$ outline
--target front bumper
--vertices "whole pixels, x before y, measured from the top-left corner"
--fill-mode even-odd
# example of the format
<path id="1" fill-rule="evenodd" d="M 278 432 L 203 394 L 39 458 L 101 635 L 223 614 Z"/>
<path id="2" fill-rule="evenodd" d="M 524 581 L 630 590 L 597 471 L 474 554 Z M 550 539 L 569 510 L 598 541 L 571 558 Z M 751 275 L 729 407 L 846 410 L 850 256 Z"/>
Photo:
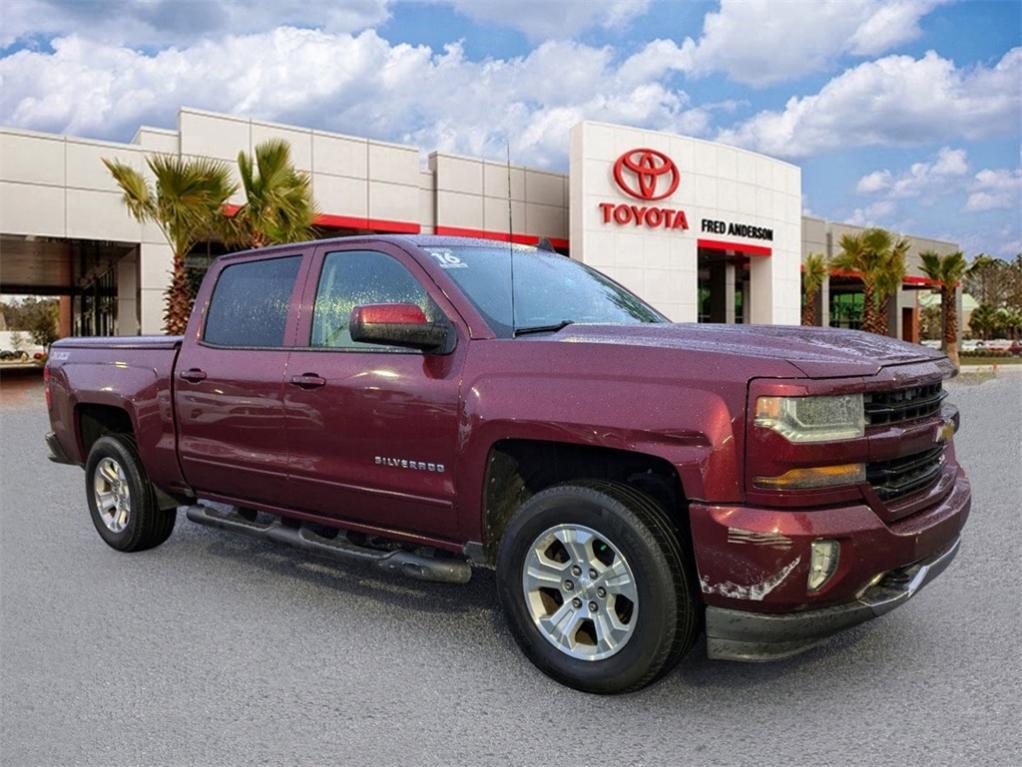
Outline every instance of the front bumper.
<path id="1" fill-rule="evenodd" d="M 881 614 L 904 602 L 945 568 L 958 551 L 960 537 L 971 508 L 971 487 L 960 466 L 947 465 L 938 483 L 912 500 L 920 509 L 907 516 L 886 522 L 866 504 L 809 509 L 786 509 L 690 504 L 690 517 L 693 547 L 706 614 L 709 657 L 740 660 L 765 660 L 787 657 L 812 646 L 838 631 Z M 840 543 L 840 557 L 835 571 L 817 592 L 807 591 L 812 542 L 823 538 Z"/>
<path id="2" fill-rule="evenodd" d="M 877 583 L 868 587 L 851 603 L 820 609 L 788 614 L 761 613 L 710 606 L 706 611 L 707 655 L 712 659 L 743 661 L 766 661 L 783 659 L 807 650 L 842 630 L 884 614 L 902 604 L 949 566 L 961 547 L 958 537 L 947 550 L 929 559 L 889 572 Z"/>

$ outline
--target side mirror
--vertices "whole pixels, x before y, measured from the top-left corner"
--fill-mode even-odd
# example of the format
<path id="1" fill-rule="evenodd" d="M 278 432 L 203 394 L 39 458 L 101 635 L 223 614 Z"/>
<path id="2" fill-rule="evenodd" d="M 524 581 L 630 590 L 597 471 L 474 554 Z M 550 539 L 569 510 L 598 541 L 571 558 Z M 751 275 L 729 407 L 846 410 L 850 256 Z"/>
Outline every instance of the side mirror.
<path id="1" fill-rule="evenodd" d="M 429 322 L 422 310 L 414 304 L 377 304 L 357 306 L 352 311 L 349 326 L 352 341 L 402 347 L 427 351 L 440 351 L 446 346 L 448 331 L 444 326 Z"/>

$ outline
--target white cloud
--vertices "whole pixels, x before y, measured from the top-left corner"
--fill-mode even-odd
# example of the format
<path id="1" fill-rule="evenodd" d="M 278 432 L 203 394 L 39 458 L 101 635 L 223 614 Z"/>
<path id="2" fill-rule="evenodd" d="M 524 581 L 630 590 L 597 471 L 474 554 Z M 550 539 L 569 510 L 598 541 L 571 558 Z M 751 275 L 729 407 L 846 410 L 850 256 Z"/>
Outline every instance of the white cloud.
<path id="1" fill-rule="evenodd" d="M 764 111 L 719 134 L 718 140 L 778 156 L 804 157 L 849 147 L 873 145 L 904 146 L 961 137 L 972 139 L 1017 132 L 1022 116 L 1022 46 L 1008 51 L 993 67 L 960 68 L 931 50 L 918 60 L 908 56 L 891 56 L 858 65 L 829 81 L 817 94 L 790 98 L 782 111 Z"/>
<path id="2" fill-rule="evenodd" d="M 888 169 L 874 171 L 860 178 L 855 191 L 866 194 L 882 193 L 891 198 L 916 197 L 921 195 L 931 198 L 950 191 L 949 184 L 955 179 L 966 175 L 969 169 L 965 150 L 942 147 L 931 162 L 914 162 L 908 170 L 896 176 Z"/>
<path id="3" fill-rule="evenodd" d="M 985 222 L 981 228 L 968 230 L 959 234 L 957 242 L 967 254 L 977 254 L 982 253 L 1008 259 L 1022 252 L 1022 230 L 1017 223 L 992 228 Z M 949 235 L 943 239 L 952 239 Z"/>
<path id="4" fill-rule="evenodd" d="M 572 36 L 583 30 L 594 27 L 612 28 L 626 25 L 647 11 L 650 0 L 527 0 L 516 0 L 512 3 L 502 0 L 446 0 L 458 11 L 478 21 L 517 28 L 533 39 L 555 38 L 562 39 Z"/>
<path id="5" fill-rule="evenodd" d="M 328 32 L 356 32 L 378 26 L 388 19 L 397 0 L 109 0 L 4 0 L 0 49 L 20 39 L 63 37 L 72 35 L 113 44 L 144 46 L 188 45 L 200 39 L 212 39 L 227 34 L 263 33 L 281 26 L 318 29 Z M 504 0 L 419 0 L 424 3 L 446 5 L 477 21 L 518 29 L 533 39 L 568 38 L 586 29 L 596 27 L 610 28 L 624 26 L 647 11 L 650 0 L 517 0 L 512 5 Z"/>
<path id="6" fill-rule="evenodd" d="M 896 210 L 896 206 L 894 202 L 890 200 L 882 200 L 864 207 L 855 209 L 851 217 L 848 218 L 846 222 L 854 226 L 874 226 L 878 225 L 880 220 L 891 215 Z"/>
<path id="7" fill-rule="evenodd" d="M 960 149 L 954 150 L 948 147 L 944 147 L 938 151 L 935 162 L 931 164 L 924 164 L 927 172 L 935 176 L 956 176 L 963 175 L 968 172 L 967 151 Z M 914 174 L 917 168 L 913 166 L 912 170 Z"/>
<path id="8" fill-rule="evenodd" d="M 885 169 L 872 172 L 861 178 L 857 184 L 856 191 L 863 193 L 873 193 L 889 189 L 892 183 L 892 175 L 889 170 Z"/>
<path id="9" fill-rule="evenodd" d="M 788 0 L 784 2 L 765 0 L 722 0 L 719 11 L 706 14 L 702 34 L 698 40 L 687 39 L 683 46 L 692 74 L 723 72 L 735 81 L 755 86 L 763 86 L 827 69 L 843 55 L 877 55 L 920 35 L 919 21 L 943 0 Z"/>
<path id="10" fill-rule="evenodd" d="M 188 44 L 199 39 L 217 37 L 227 33 L 240 34 L 265 31 L 278 26 L 315 27 L 330 32 L 355 32 L 383 23 L 389 16 L 390 0 L 273 0 L 119 0 L 108 2 L 75 0 L 4 0 L 3 28 L 0 32 L 0 47 L 5 47 L 19 39 L 73 35 L 114 44 L 127 43 L 134 47 Z"/>
<path id="11" fill-rule="evenodd" d="M 943 2 L 940 0 L 896 0 L 875 4 L 849 40 L 848 48 L 851 53 L 864 56 L 878 55 L 901 44 L 918 38 L 922 33 L 919 24 L 919 20 Z"/>
<path id="12" fill-rule="evenodd" d="M 650 56 L 650 50 L 670 54 L 673 43 L 656 40 L 629 58 L 617 60 L 612 49 L 569 42 L 545 42 L 523 57 L 471 61 L 457 43 L 437 52 L 427 46 L 390 43 L 371 30 L 356 35 L 281 27 L 269 33 L 233 36 L 150 53 L 73 37 L 55 39 L 52 53 L 23 50 L 0 59 L 0 111 L 9 125 L 121 139 L 131 135 L 139 124 L 173 125 L 177 108 L 181 104 L 402 141 L 476 155 L 503 157 L 505 137 L 511 136 L 513 156 L 541 166 L 565 163 L 569 127 L 578 120 L 593 118 L 697 135 L 709 130 L 709 108 L 691 108 L 685 94 L 657 82 L 678 65 L 670 55 Z"/>
<path id="13" fill-rule="evenodd" d="M 973 212 L 997 209 L 1013 209 L 1017 212 L 1022 210 L 1022 168 L 1010 169 L 983 169 L 975 175 L 971 193 L 966 202 L 964 210 Z"/>

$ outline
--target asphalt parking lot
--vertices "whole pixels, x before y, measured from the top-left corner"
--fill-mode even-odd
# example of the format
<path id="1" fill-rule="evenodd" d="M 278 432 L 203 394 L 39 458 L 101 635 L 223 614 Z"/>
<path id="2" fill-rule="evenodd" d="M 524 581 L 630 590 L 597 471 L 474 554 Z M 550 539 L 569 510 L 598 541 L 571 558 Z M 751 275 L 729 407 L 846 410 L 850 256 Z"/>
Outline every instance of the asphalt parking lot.
<path id="1" fill-rule="evenodd" d="M 82 471 L 48 463 L 42 437 L 48 423 L 37 380 L 6 376 L 0 384 L 0 760 L 4 765 L 453 764 L 1019 764 L 1022 697 L 1022 598 L 1019 590 L 1022 533 L 1022 375 L 1004 372 L 998 379 L 950 385 L 964 420 L 956 448 L 974 483 L 974 504 L 960 556 L 947 572 L 904 607 L 794 660 L 757 666 L 708 662 L 701 644 L 662 683 L 635 694 L 610 699 L 582 694 L 558 686 L 535 670 L 513 645 L 496 607 L 492 574 L 479 571 L 467 587 L 420 584 L 359 567 L 311 562 L 297 553 L 195 525 L 180 517 L 173 537 L 159 549 L 127 556 L 103 545 L 87 515 Z"/>

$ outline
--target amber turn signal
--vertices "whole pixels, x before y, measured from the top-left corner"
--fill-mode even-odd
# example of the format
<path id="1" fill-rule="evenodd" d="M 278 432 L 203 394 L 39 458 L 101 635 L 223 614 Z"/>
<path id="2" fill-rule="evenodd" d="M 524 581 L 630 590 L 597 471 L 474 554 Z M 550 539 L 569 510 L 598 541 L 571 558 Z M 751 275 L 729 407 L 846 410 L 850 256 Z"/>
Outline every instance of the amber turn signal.
<path id="1" fill-rule="evenodd" d="M 771 477 L 755 477 L 754 484 L 759 488 L 776 490 L 797 489 L 806 489 L 859 484 L 866 481 L 866 472 L 865 465 L 860 463 L 793 469 L 779 476 Z"/>

